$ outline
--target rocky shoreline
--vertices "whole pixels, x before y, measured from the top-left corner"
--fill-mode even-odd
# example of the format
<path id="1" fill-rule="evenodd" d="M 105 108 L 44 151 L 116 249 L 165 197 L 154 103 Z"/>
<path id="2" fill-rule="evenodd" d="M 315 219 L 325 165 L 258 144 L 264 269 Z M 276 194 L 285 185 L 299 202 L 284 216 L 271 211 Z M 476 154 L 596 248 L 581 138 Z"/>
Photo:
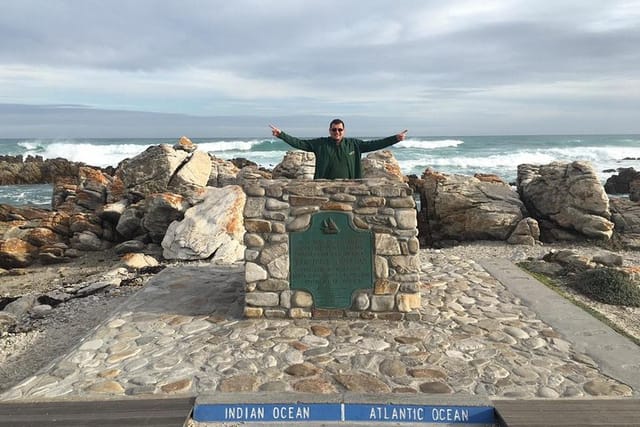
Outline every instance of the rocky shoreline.
<path id="1" fill-rule="evenodd" d="M 68 262 L 82 253 L 117 247 L 121 253 L 147 253 L 160 247 L 164 259 L 231 261 L 243 259 L 241 229 L 229 234 L 228 227 L 242 222 L 243 188 L 249 182 L 265 179 L 298 179 L 311 177 L 313 173 L 313 157 L 308 153 L 292 151 L 271 171 L 266 171 L 245 160 L 226 161 L 199 150 L 188 138 L 183 137 L 173 146 L 164 144 L 151 147 L 133 158 L 124 160 L 114 168 L 101 169 L 84 165 L 38 159 L 0 159 L 0 163 L 13 167 L 32 168 L 38 172 L 19 171 L 0 182 L 51 179 L 54 187 L 51 210 L 0 205 L 0 269 L 23 268 L 32 264 L 56 264 Z M 538 241 L 612 240 L 623 247 L 640 249 L 640 206 L 636 201 L 637 174 L 624 170 L 610 186 L 611 191 L 628 190 L 629 198 L 609 198 L 594 169 L 588 162 L 554 163 L 547 165 L 519 165 L 516 189 L 497 176 L 477 174 L 473 176 L 449 175 L 428 169 L 419 177 L 404 177 L 391 151 L 369 153 L 363 160 L 363 176 L 375 185 L 381 185 L 385 180 L 405 182 L 414 196 L 421 247 L 439 247 L 475 240 L 495 240 L 531 245 Z M 317 192 L 319 183 L 309 180 L 309 193 Z M 202 245 L 203 236 L 217 236 L 209 244 Z M 383 208 L 377 214 L 384 220 Z M 200 221 L 189 221 L 196 214 Z M 208 204 L 216 209 L 202 209 Z"/>

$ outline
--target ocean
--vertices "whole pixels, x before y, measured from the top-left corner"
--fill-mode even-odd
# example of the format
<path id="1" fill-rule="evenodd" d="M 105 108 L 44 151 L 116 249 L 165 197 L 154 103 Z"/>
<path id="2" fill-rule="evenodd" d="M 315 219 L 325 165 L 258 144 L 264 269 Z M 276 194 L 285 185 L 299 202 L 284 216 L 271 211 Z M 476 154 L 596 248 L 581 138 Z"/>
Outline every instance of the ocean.
<path id="1" fill-rule="evenodd" d="M 490 173 L 498 175 L 508 182 L 515 182 L 519 163 L 545 164 L 555 161 L 587 160 L 593 163 L 603 184 L 612 173 L 604 171 L 625 167 L 633 167 L 640 171 L 640 134 L 628 135 L 575 135 L 505 136 L 463 136 L 429 137 L 409 136 L 406 140 L 391 147 L 405 175 L 414 174 L 420 176 L 425 169 L 429 167 L 437 171 L 452 174 L 472 175 L 476 173 Z M 94 166 L 115 166 L 124 159 L 133 157 L 152 145 L 177 143 L 178 138 L 132 139 L 128 138 L 108 139 L 24 139 L 0 139 L 0 155 L 39 155 L 46 159 L 60 157 Z M 251 138 L 190 138 L 202 150 L 224 159 L 242 157 L 271 169 L 280 162 L 286 152 L 292 148 L 276 138 L 255 137 Z M 51 198 L 51 185 L 20 185 L 16 186 L 0 186 L 0 204 L 49 206 Z"/>

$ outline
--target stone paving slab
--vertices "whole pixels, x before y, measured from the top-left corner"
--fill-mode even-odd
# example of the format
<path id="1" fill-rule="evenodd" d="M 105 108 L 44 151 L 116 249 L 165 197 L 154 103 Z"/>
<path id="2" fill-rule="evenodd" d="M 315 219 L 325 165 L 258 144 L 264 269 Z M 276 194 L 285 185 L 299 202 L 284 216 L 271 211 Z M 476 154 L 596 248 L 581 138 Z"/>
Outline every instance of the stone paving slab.
<path id="1" fill-rule="evenodd" d="M 421 251 L 422 279 L 421 321 L 270 319 L 243 319 L 244 275 L 242 265 L 228 267 L 203 264 L 170 267 L 160 273 L 68 354 L 0 396 L 2 400 L 146 397 L 161 396 L 194 396 L 210 393 L 271 393 L 288 392 L 326 394 L 349 392 L 373 394 L 479 396 L 491 398 L 626 397 L 638 394 L 623 377 L 612 378 L 600 364 L 568 339 L 476 262 L 429 251 Z"/>

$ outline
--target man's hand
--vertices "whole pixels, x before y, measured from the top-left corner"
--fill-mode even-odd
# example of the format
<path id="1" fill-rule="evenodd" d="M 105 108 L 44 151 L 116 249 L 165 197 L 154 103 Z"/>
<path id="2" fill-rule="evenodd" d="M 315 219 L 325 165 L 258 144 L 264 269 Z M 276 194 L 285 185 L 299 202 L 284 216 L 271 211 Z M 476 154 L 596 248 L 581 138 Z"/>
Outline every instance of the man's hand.
<path id="1" fill-rule="evenodd" d="M 404 141 L 406 137 L 408 130 L 406 129 L 396 135 L 397 141 Z"/>
<path id="2" fill-rule="evenodd" d="M 271 125 L 269 125 L 272 130 L 272 135 L 275 137 L 279 137 L 281 133 L 281 130 L 278 128 L 270 124 Z"/>

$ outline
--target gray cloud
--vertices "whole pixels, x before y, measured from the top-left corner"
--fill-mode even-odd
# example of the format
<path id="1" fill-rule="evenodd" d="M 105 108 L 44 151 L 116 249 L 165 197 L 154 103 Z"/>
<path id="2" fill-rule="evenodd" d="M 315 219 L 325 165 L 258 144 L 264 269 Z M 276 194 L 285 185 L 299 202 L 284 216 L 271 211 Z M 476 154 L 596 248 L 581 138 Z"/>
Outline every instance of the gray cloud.
<path id="1" fill-rule="evenodd" d="M 562 106 L 584 110 L 584 123 L 572 116 L 566 116 L 567 133 L 593 126 L 599 110 L 604 105 L 602 129 L 616 122 L 622 131 L 639 130 L 635 122 L 620 121 L 628 109 L 640 105 L 640 79 L 635 75 L 640 67 L 640 5 L 633 1 L 489 1 L 368 1 L 365 7 L 355 2 L 238 0 L 233 2 L 148 0 L 124 1 L 4 0 L 0 17 L 0 104 L 79 104 L 101 110 L 162 112 L 189 116 L 286 117 L 297 113 L 320 117 L 345 113 L 375 122 L 390 115 L 405 121 L 413 120 L 428 133 L 437 124 L 420 119 L 435 114 L 440 123 L 458 123 L 478 114 L 479 105 L 490 113 L 480 127 L 508 133 L 528 125 L 520 117 L 505 115 L 516 106 L 539 109 L 531 116 Z M 563 123 L 563 113 L 559 107 L 553 122 Z"/>

